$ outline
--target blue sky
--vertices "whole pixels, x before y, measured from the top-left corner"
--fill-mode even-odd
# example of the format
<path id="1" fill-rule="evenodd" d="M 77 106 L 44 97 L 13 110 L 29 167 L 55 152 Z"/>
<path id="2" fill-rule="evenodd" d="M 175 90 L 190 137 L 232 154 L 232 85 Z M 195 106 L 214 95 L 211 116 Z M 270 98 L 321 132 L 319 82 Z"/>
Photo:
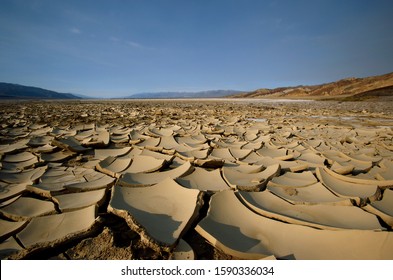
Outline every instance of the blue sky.
<path id="1" fill-rule="evenodd" d="M 227 89 L 250 90 L 302 84 L 317 84 L 347 77 L 361 77 L 384 74 L 393 71 L 393 0 L 350 1 L 320 0 L 299 1 L 259 0 L 201 0 L 197 1 L 177 0 L 97 0 L 91 1 L 23 0 L 1 0 L 0 19 L 0 81 L 41 87 L 57 91 L 79 93 L 99 97 L 113 97 L 142 92 L 177 91 L 196 91 L 214 89 Z"/>

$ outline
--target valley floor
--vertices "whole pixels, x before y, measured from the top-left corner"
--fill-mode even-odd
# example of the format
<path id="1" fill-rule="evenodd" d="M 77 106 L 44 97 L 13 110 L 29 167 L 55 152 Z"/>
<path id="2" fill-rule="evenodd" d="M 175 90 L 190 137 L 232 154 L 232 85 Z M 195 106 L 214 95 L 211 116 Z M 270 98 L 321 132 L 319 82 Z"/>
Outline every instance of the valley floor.
<path id="1" fill-rule="evenodd" d="M 393 102 L 388 98 L 369 101 L 263 100 L 257 99 L 93 100 L 0 101 L 0 258 L 23 259 L 257 259 L 267 258 L 288 259 L 393 259 Z"/>

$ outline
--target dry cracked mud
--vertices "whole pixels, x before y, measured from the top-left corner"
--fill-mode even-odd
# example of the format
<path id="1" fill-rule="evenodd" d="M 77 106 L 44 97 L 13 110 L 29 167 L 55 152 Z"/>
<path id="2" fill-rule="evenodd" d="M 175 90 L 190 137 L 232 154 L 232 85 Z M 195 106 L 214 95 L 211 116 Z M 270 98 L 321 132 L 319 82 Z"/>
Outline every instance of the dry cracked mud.
<path id="1" fill-rule="evenodd" d="M 391 101 L 376 100 L 365 102 L 210 99 L 206 100 L 90 100 L 68 101 L 0 101 L 0 255 L 2 259 L 263 259 L 393 259 L 393 105 Z"/>

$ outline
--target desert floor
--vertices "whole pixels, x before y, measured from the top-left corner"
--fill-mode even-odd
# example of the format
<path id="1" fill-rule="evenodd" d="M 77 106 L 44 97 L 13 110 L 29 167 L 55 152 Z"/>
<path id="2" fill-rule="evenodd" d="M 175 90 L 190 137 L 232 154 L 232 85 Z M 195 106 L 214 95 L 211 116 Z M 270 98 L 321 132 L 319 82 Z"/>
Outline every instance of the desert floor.
<path id="1" fill-rule="evenodd" d="M 14 259 L 261 259 L 266 258 L 289 259 L 393 259 L 393 103 L 391 99 L 358 102 L 283 100 L 212 99 L 208 100 L 95 100 L 61 101 L 0 101 L 0 257 Z"/>

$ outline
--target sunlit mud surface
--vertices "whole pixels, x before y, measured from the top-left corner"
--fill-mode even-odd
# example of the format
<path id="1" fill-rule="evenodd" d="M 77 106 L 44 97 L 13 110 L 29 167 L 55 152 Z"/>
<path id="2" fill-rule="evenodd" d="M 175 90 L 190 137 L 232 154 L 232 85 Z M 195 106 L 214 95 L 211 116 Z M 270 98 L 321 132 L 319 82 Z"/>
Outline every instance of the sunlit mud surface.
<path id="1" fill-rule="evenodd" d="M 229 100 L 93 100 L 71 101 L 0 101 L 0 258 L 21 259 L 261 259 L 265 258 L 288 259 L 393 259 L 393 105 L 391 100 L 369 102 Z"/>

